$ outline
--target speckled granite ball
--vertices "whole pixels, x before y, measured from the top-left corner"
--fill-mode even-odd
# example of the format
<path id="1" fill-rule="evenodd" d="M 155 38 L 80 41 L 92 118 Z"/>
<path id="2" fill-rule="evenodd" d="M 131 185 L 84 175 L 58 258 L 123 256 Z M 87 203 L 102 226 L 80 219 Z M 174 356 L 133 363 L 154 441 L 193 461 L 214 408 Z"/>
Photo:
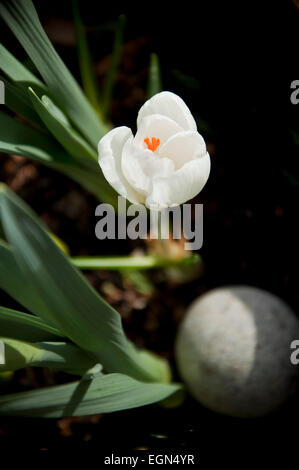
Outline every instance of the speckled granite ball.
<path id="1" fill-rule="evenodd" d="M 179 372 L 189 391 L 201 404 L 214 411 L 237 417 L 256 417 L 264 415 L 278 408 L 293 391 L 298 379 L 299 366 L 292 365 L 290 361 L 291 350 L 290 343 L 295 339 L 299 339 L 299 322 L 292 310 L 281 300 L 272 294 L 254 287 L 244 286 L 233 286 L 213 290 L 202 296 L 192 304 L 179 328 L 175 346 L 175 354 Z"/>

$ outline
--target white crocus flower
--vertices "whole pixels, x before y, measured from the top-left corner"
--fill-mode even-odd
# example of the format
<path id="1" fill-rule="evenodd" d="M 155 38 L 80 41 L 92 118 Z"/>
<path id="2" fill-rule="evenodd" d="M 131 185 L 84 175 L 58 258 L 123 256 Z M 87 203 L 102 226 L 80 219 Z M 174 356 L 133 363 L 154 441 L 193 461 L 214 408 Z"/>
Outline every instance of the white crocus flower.
<path id="1" fill-rule="evenodd" d="M 196 123 L 190 111 L 182 99 L 172 92 L 162 92 L 155 95 L 142 106 L 138 114 L 137 123 L 137 132 L 134 137 L 130 128 L 126 127 L 118 127 L 107 133 L 100 141 L 98 146 L 99 156 L 99 163 L 105 177 L 112 187 L 122 196 L 134 203 L 144 203 L 149 209 L 161 210 L 167 207 L 173 207 L 185 202 L 197 195 L 203 188 L 208 178 L 210 170 L 210 158 L 203 138 L 197 131 Z"/>

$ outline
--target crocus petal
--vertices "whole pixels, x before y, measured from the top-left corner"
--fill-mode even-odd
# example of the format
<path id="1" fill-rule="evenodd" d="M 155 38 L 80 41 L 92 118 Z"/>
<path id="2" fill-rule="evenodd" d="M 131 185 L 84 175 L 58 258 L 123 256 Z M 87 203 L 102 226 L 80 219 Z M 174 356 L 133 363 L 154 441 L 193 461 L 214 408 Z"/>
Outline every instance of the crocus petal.
<path id="1" fill-rule="evenodd" d="M 137 203 L 144 202 L 144 197 L 136 192 L 127 181 L 122 172 L 121 163 L 123 148 L 128 139 L 132 138 L 132 132 L 128 127 L 122 126 L 114 129 L 107 133 L 100 141 L 98 145 L 99 161 L 100 166 L 106 179 L 115 190 L 121 195 L 133 203 Z"/>
<path id="2" fill-rule="evenodd" d="M 204 155 L 190 161 L 168 178 L 162 177 L 157 177 L 152 180 L 152 190 L 146 200 L 146 206 L 154 210 L 160 210 L 167 207 L 172 207 L 184 203 L 197 195 L 203 188 L 208 178 L 210 170 L 210 158 L 207 152 Z"/>
<path id="3" fill-rule="evenodd" d="M 150 140 L 152 137 L 159 138 L 160 146 L 167 141 L 170 137 L 184 130 L 176 122 L 169 118 L 158 114 L 154 114 L 143 118 L 140 122 L 134 140 L 135 145 L 136 145 L 143 149 L 147 148 L 145 142 L 144 144 L 144 139 L 148 137 Z M 159 152 L 159 146 L 156 152 L 160 153 Z"/>
<path id="4" fill-rule="evenodd" d="M 157 210 L 178 205 L 187 201 L 199 193 L 207 181 L 210 170 L 210 159 L 203 139 L 197 131 L 196 123 L 189 109 L 181 98 L 170 92 L 163 92 L 155 95 L 142 106 L 139 112 L 137 120 L 137 132 L 134 138 L 130 129 L 123 127 L 115 129 L 107 134 L 99 143 L 100 165 L 106 178 L 116 191 L 132 202 L 144 203 L 150 208 Z"/>
<path id="5" fill-rule="evenodd" d="M 194 119 L 189 109 L 183 100 L 178 96 L 174 93 L 165 91 L 155 95 L 151 98 L 140 108 L 137 119 L 137 127 L 139 127 L 142 120 L 146 117 L 153 114 L 159 114 L 168 117 L 176 122 L 184 130 L 191 130 L 196 131 L 197 127 Z"/>
<path id="6" fill-rule="evenodd" d="M 201 135 L 197 132 L 191 131 L 185 131 L 176 134 L 169 138 L 159 149 L 159 157 L 166 157 L 171 159 L 174 161 L 176 170 L 180 168 L 189 161 L 194 159 L 206 153 L 206 146 L 204 140 Z"/>
<path id="7" fill-rule="evenodd" d="M 156 155 L 156 152 L 141 148 L 135 144 L 135 139 L 131 138 L 125 143 L 123 151 L 122 162 L 122 171 L 126 179 L 135 190 L 146 196 L 150 190 L 152 178 L 158 175 L 165 177 L 168 177 L 174 173 L 175 167 L 174 162 L 167 158 L 161 158 Z"/>

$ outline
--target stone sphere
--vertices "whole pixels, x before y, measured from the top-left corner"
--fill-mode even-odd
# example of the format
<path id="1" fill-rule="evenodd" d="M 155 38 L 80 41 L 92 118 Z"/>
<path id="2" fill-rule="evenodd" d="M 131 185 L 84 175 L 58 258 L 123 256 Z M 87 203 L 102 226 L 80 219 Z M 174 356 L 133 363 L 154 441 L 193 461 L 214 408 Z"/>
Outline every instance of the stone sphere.
<path id="1" fill-rule="evenodd" d="M 294 390 L 298 381 L 299 366 L 293 365 L 289 359 L 293 350 L 289 347 L 292 341 L 299 338 L 299 322 L 295 314 L 281 299 L 270 293 L 254 287 L 246 286 L 233 286 L 214 289 L 197 299 L 189 308 L 179 328 L 175 346 L 175 356 L 179 373 L 193 397 L 206 407 L 214 411 L 236 417 L 256 417 L 265 415 L 278 408 Z"/>

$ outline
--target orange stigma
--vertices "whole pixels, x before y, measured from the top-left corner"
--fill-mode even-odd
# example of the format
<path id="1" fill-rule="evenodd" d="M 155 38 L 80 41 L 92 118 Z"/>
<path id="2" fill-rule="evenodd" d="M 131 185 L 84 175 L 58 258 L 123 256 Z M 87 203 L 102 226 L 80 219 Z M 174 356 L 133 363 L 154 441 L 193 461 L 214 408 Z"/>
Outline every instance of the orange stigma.
<path id="1" fill-rule="evenodd" d="M 160 144 L 160 139 L 158 138 L 152 137 L 150 142 L 148 137 L 144 139 L 145 144 L 146 144 L 148 149 L 154 152 Z"/>

